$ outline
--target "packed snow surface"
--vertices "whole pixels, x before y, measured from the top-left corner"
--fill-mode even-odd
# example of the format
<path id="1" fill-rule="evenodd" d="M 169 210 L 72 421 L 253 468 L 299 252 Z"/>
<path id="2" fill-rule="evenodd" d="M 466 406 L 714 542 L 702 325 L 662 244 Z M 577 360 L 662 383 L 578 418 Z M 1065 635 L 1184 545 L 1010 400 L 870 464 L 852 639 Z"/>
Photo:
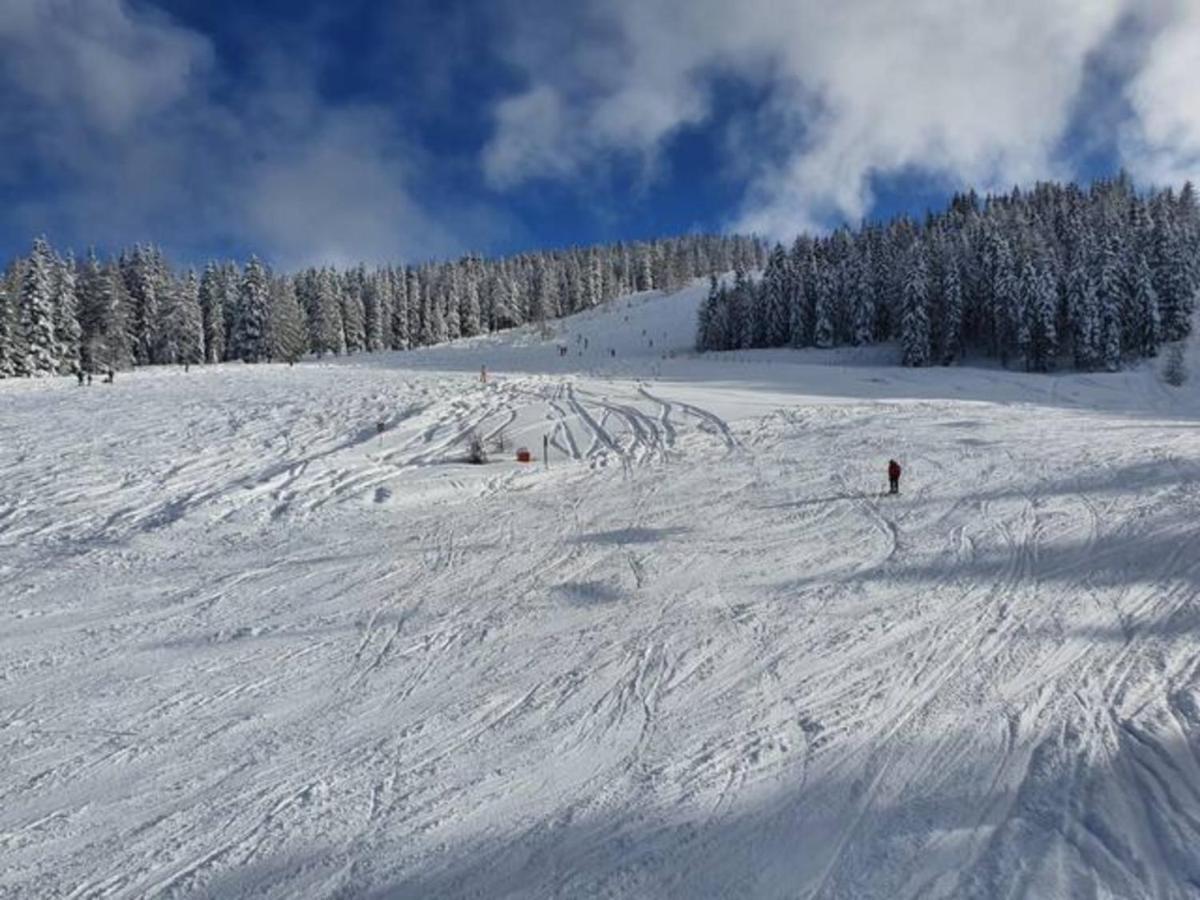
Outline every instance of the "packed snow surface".
<path id="1" fill-rule="evenodd" d="M 142 371 L 84 389 L 65 379 L 0 384 L 0 897 L 805 897 L 1200 897 L 1200 404 L 1160 384 L 1150 367 L 1119 375 L 1028 376 L 985 367 L 908 371 L 886 365 L 894 351 L 688 355 L 700 285 L 673 297 L 638 296 L 563 322 L 426 351 L 296 365 Z M 470 429 L 505 445 L 485 467 L 462 463 Z M 901 496 L 883 496 L 890 456 L 906 466 Z M 518 445 L 534 451 L 532 466 L 512 461 Z"/>

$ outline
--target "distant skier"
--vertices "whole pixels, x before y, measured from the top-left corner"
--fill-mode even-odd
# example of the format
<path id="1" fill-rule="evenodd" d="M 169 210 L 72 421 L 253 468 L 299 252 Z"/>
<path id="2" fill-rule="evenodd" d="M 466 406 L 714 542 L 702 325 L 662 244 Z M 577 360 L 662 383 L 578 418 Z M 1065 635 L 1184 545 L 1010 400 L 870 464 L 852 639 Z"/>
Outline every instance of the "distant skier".
<path id="1" fill-rule="evenodd" d="M 888 465 L 888 475 L 890 486 L 890 494 L 894 495 L 899 493 L 899 484 L 902 473 L 902 469 L 900 465 L 896 460 L 891 459 Z"/>
<path id="2" fill-rule="evenodd" d="M 78 386 L 84 386 L 85 380 L 85 374 L 83 368 L 76 365 L 75 369 L 75 373 L 78 381 Z"/>

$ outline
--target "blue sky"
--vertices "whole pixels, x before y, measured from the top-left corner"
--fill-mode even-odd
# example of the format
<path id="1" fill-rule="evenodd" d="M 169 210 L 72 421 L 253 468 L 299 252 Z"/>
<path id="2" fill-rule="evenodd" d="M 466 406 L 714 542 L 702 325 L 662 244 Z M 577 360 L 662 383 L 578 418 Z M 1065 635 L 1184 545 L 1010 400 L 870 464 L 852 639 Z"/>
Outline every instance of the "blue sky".
<path id="1" fill-rule="evenodd" d="M 0 0 L 0 252 L 10 258 L 40 232 L 62 247 L 107 249 L 152 240 L 184 263 L 257 252 L 283 268 L 321 262 L 406 261 L 476 251 L 491 253 L 708 230 L 751 230 L 774 237 L 939 205 L 957 188 L 1001 189 L 1042 178 L 1092 178 L 1125 166 L 1142 184 L 1176 183 L 1200 173 L 1200 109 L 1190 90 L 1200 66 L 1200 5 L 1188 0 L 1014 0 L 1008 3 L 865 0 L 836 4 L 810 0 L 639 0 L 412 0 L 306 3 L 301 0 Z"/>

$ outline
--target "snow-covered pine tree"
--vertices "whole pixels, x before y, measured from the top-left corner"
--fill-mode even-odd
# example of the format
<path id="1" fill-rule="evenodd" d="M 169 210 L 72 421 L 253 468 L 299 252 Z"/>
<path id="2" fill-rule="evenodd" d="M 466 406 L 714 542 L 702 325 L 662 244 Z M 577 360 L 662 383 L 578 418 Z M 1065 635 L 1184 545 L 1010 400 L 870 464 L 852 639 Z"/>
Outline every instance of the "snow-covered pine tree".
<path id="1" fill-rule="evenodd" d="M 395 308 L 396 304 L 395 283 L 392 271 L 387 268 L 376 269 L 373 279 L 376 286 L 379 318 L 379 350 L 391 349 L 391 343 L 394 326 Z M 303 305 L 301 309 L 303 314 Z"/>
<path id="2" fill-rule="evenodd" d="M 23 352 L 16 356 L 16 370 L 18 374 L 38 376 L 52 374 L 56 371 L 59 357 L 54 324 L 54 261 L 52 252 L 44 238 L 40 237 L 34 241 L 31 253 L 25 265 L 19 301 L 20 325 Z"/>
<path id="3" fill-rule="evenodd" d="M 362 298 L 363 274 L 361 267 L 338 279 L 345 352 L 351 354 L 365 349 L 365 315 Z"/>
<path id="4" fill-rule="evenodd" d="M 464 274 L 461 285 L 461 301 L 459 309 L 460 332 L 463 337 L 472 337 L 480 334 L 483 328 L 479 287 L 474 271 L 473 262 Z"/>
<path id="5" fill-rule="evenodd" d="M 102 268 L 94 250 L 90 248 L 83 261 L 76 266 L 76 290 L 78 318 L 80 326 L 80 354 L 81 364 L 85 371 L 95 371 L 97 365 L 92 357 L 93 338 L 100 332 L 98 319 L 102 286 Z"/>
<path id="6" fill-rule="evenodd" d="M 15 324 L 13 311 L 15 304 L 8 288 L 7 279 L 0 277 L 0 378 L 10 377 L 16 374 L 15 367 L 15 350 L 13 333 Z"/>
<path id="7" fill-rule="evenodd" d="M 1176 387 L 1181 387 L 1188 380 L 1188 373 L 1184 353 L 1185 341 L 1176 341 L 1169 345 L 1163 372 L 1163 377 L 1167 384 Z"/>
<path id="8" fill-rule="evenodd" d="M 393 300 L 393 305 L 391 325 L 391 350 L 408 350 L 411 345 L 411 336 L 409 330 L 410 316 L 406 274 L 404 270 L 397 268 L 392 268 L 389 273 Z"/>
<path id="9" fill-rule="evenodd" d="M 435 286 L 427 283 L 423 280 L 422 286 L 423 306 L 421 345 L 426 346 L 433 345 L 443 342 L 446 338 L 447 332 L 440 299 L 435 295 Z"/>
<path id="10" fill-rule="evenodd" d="M 833 266 L 827 264 L 819 270 L 816 283 L 815 311 L 813 345 L 818 348 L 825 349 L 833 347 L 835 342 L 834 322 L 835 306 L 837 302 L 837 293 L 835 273 Z"/>
<path id="11" fill-rule="evenodd" d="M 69 374 L 79 370 L 82 362 L 81 351 L 82 330 L 79 321 L 78 302 L 74 258 L 63 259 L 55 257 L 53 261 L 54 319 L 55 340 L 58 356 L 58 373 Z"/>
<path id="12" fill-rule="evenodd" d="M 542 327 L 550 315 L 550 296 L 553 290 L 551 286 L 552 276 L 548 269 L 546 262 L 539 256 L 534 265 L 533 288 L 529 296 L 529 304 L 527 312 L 527 320 Z"/>
<path id="13" fill-rule="evenodd" d="M 651 246 L 646 243 L 639 243 L 635 245 L 634 254 L 635 276 L 633 290 L 638 291 L 648 291 L 654 289 L 652 258 Z"/>
<path id="14" fill-rule="evenodd" d="M 239 359 L 234 347 L 234 327 L 241 294 L 242 273 L 234 262 L 225 262 L 219 268 L 219 282 L 221 286 L 223 321 L 225 327 L 224 346 L 224 360 Z"/>
<path id="15" fill-rule="evenodd" d="M 271 280 L 267 326 L 267 342 L 270 359 L 293 363 L 301 359 L 307 350 L 308 330 L 304 313 L 298 300 L 293 279 L 286 275 Z"/>
<path id="16" fill-rule="evenodd" d="M 930 326 L 928 304 L 929 285 L 928 280 L 928 269 L 923 249 L 918 246 L 909 251 L 907 271 L 903 293 L 903 310 L 901 320 L 902 361 L 905 366 L 916 367 L 928 365 L 930 361 Z"/>
<path id="17" fill-rule="evenodd" d="M 992 269 L 992 281 L 990 299 L 991 318 L 993 326 L 992 342 L 1003 365 L 1007 366 L 1010 358 L 1015 354 L 1021 353 L 1023 313 L 1023 302 L 1020 272 L 1007 241 L 1000 237 L 996 245 Z"/>
<path id="18" fill-rule="evenodd" d="M 224 360 L 225 352 L 224 293 L 218 267 L 214 262 L 209 262 L 204 269 L 199 286 L 199 302 L 201 310 L 202 328 L 204 343 L 204 360 L 209 363 L 218 363 Z"/>
<path id="19" fill-rule="evenodd" d="M 1085 371 L 1096 368 L 1103 358 L 1103 325 L 1096 287 L 1085 260 L 1082 256 L 1075 261 L 1067 279 L 1067 301 L 1072 329 L 1072 345 L 1075 368 Z"/>
<path id="20" fill-rule="evenodd" d="M 791 274 L 787 254 L 782 245 L 777 243 L 768 258 L 762 282 L 765 305 L 765 315 L 763 345 L 769 347 L 779 347 L 787 344 L 790 334 L 789 283 Z"/>
<path id="21" fill-rule="evenodd" d="M 255 363 L 267 358 L 266 326 L 269 298 L 269 277 L 265 268 L 256 256 L 252 256 L 244 270 L 234 322 L 232 351 L 235 357 L 245 362 Z"/>
<path id="22" fill-rule="evenodd" d="M 852 319 L 850 323 L 851 333 L 849 342 L 856 346 L 868 345 L 874 341 L 876 306 L 870 274 L 871 268 L 869 252 L 865 252 L 856 265 L 848 274 Z"/>
<path id="23" fill-rule="evenodd" d="M 117 261 L 102 266 L 94 335 L 89 338 L 89 354 L 96 372 L 112 369 L 116 370 L 126 368 L 134 363 L 129 322 L 132 317 L 132 300 L 128 295 L 125 278 Z"/>
<path id="24" fill-rule="evenodd" d="M 799 348 L 810 344 L 813 326 L 815 302 L 814 291 L 812 287 L 816 264 L 812 254 L 811 239 L 800 237 L 795 241 L 789 254 L 790 284 L 789 305 L 789 345 L 794 348 Z"/>
<path id="25" fill-rule="evenodd" d="M 1190 335 L 1196 300 L 1200 260 L 1195 249 L 1190 247 L 1184 224 L 1165 224 L 1158 236 L 1159 242 L 1155 249 L 1156 266 L 1153 275 L 1155 288 L 1158 296 L 1163 340 L 1178 341 Z"/>
<path id="26" fill-rule="evenodd" d="M 167 288 L 162 278 L 165 262 L 155 247 L 137 245 L 130 256 L 124 257 L 122 267 L 125 278 L 126 288 L 131 301 L 131 314 L 126 322 L 130 330 L 130 343 L 136 365 L 147 365 L 157 363 L 161 344 L 159 331 L 161 319 L 160 306 Z"/>
<path id="27" fill-rule="evenodd" d="M 342 318 L 342 307 L 337 276 L 332 269 L 324 268 L 318 273 L 317 284 L 317 303 L 316 332 L 313 347 L 319 356 L 326 352 L 338 355 L 346 353 L 345 334 Z"/>
<path id="28" fill-rule="evenodd" d="M 1028 336 L 1025 354 L 1028 368 L 1034 371 L 1045 372 L 1052 369 L 1058 352 L 1058 335 L 1057 331 L 1058 299 L 1055 281 L 1043 259 L 1036 264 L 1031 261 L 1027 264 L 1024 277 L 1025 307 L 1024 328 Z"/>
<path id="29" fill-rule="evenodd" d="M 510 274 L 502 267 L 494 275 L 491 281 L 489 301 L 492 329 L 499 330 L 511 328 L 521 324 L 521 318 L 514 305 L 512 284 Z"/>
<path id="30" fill-rule="evenodd" d="M 727 350 L 742 349 L 749 330 L 746 321 L 749 314 L 748 293 L 750 289 L 750 282 L 745 272 L 739 268 L 735 270 L 733 285 L 722 292 L 723 302 L 719 305 L 723 313 L 716 328 L 722 345 L 718 349 Z"/>
<path id="31" fill-rule="evenodd" d="M 949 366 L 960 360 L 963 352 L 962 334 L 964 310 L 962 283 L 957 260 L 951 257 L 944 261 L 942 275 L 942 341 L 940 359 L 942 365 Z"/>
<path id="32" fill-rule="evenodd" d="M 357 271 L 363 311 L 364 333 L 364 349 L 368 352 L 377 352 L 384 349 L 383 297 L 376 273 L 367 274 L 361 265 Z"/>
<path id="33" fill-rule="evenodd" d="M 588 251 L 586 265 L 584 285 L 583 304 L 585 308 L 594 308 L 606 299 L 603 292 L 604 281 L 600 253 L 597 248 L 593 247 Z"/>
<path id="34" fill-rule="evenodd" d="M 1137 322 L 1135 335 L 1137 351 L 1148 359 L 1157 356 L 1161 335 L 1161 324 L 1159 310 L 1159 299 L 1153 285 L 1151 269 L 1145 253 L 1139 253 L 1136 261 L 1133 275 L 1134 285 L 1134 302 L 1137 312 Z"/>
<path id="35" fill-rule="evenodd" d="M 1102 363 L 1109 372 L 1119 371 L 1121 365 L 1124 333 L 1128 330 L 1124 323 L 1127 305 L 1123 262 L 1125 255 L 1119 233 L 1113 232 L 1105 243 L 1100 263 L 1100 273 L 1098 289 L 1101 317 Z"/>
<path id="36" fill-rule="evenodd" d="M 406 289 L 409 311 L 409 337 L 410 347 L 417 347 L 422 345 L 425 328 L 424 322 L 427 311 L 425 307 L 424 282 L 423 275 L 420 269 L 411 266 L 406 268 Z"/>
<path id="37" fill-rule="evenodd" d="M 717 276 L 711 275 L 708 293 L 698 309 L 697 324 L 696 349 L 701 352 L 718 349 L 714 327 L 717 318 L 720 289 Z"/>
<path id="38" fill-rule="evenodd" d="M 203 315 L 199 297 L 199 280 L 194 270 L 189 270 L 181 277 L 173 279 L 174 283 L 168 285 L 165 301 L 160 308 L 163 316 L 160 332 L 160 341 L 163 347 L 160 362 L 193 365 L 205 362 Z"/>

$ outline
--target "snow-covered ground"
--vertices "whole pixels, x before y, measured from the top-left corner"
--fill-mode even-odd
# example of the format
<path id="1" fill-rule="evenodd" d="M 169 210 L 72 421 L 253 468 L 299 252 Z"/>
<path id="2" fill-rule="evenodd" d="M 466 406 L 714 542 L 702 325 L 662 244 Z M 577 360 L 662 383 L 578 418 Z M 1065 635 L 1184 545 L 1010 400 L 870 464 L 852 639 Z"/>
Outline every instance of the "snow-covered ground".
<path id="1" fill-rule="evenodd" d="M 1149 368 L 1116 376 L 1030 376 L 982 368 L 907 371 L 884 365 L 886 354 L 772 352 L 688 357 L 700 286 L 672 298 L 638 297 L 559 324 L 546 340 L 527 330 L 426 351 L 299 365 L 138 372 L 83 390 L 67 380 L 0 384 L 0 897 L 1200 897 L 1200 402 L 1160 385 Z M 508 451 L 484 468 L 460 463 L 468 430 L 506 437 Z M 889 456 L 906 463 L 903 495 L 881 496 Z M 510 458 L 522 443 L 540 459 L 525 467 Z M 543 434 L 552 442 L 549 469 L 540 462 Z"/>

